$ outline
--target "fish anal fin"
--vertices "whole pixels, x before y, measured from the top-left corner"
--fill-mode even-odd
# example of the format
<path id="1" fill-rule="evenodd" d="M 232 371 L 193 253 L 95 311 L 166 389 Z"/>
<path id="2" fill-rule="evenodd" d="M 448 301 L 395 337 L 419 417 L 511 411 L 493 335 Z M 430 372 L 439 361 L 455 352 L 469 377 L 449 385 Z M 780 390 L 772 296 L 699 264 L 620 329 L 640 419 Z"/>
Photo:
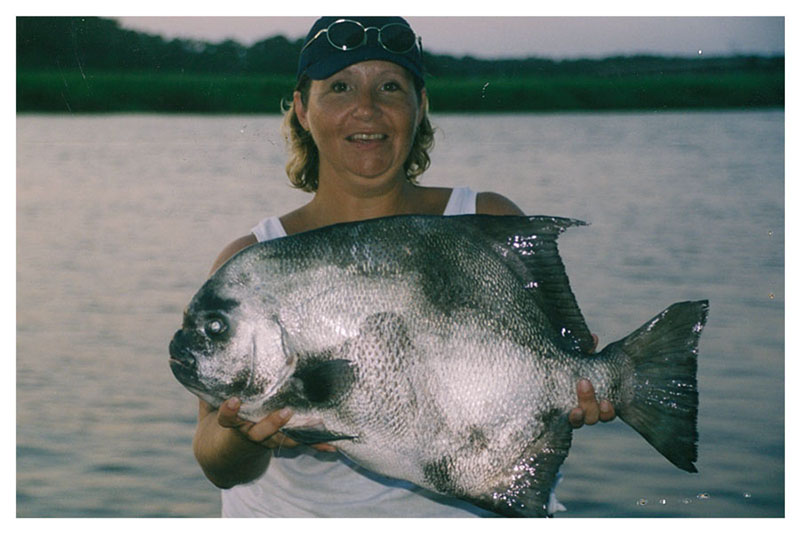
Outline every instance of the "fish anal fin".
<path id="1" fill-rule="evenodd" d="M 563 413 L 553 413 L 548 418 L 547 426 L 540 436 L 529 444 L 516 464 L 504 474 L 505 479 L 488 494 L 481 497 L 475 503 L 504 516 L 511 517 L 545 517 L 552 516 L 558 503 L 550 496 L 557 482 L 558 472 L 568 453 L 571 444 L 572 428 Z"/>

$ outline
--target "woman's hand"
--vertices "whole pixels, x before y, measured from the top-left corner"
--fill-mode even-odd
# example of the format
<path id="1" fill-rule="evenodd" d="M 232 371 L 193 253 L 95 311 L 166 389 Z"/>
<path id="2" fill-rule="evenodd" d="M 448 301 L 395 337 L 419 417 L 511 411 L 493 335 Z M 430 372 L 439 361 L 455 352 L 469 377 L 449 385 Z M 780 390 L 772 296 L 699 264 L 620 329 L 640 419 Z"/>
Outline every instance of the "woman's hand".
<path id="1" fill-rule="evenodd" d="M 223 427 L 237 430 L 250 441 L 270 449 L 283 448 L 293 448 L 300 444 L 280 432 L 280 428 L 288 422 L 293 414 L 290 408 L 285 408 L 271 413 L 257 422 L 251 422 L 238 417 L 238 413 L 241 403 L 237 398 L 231 398 L 222 404 L 218 409 L 217 420 L 218 424 Z M 324 443 L 311 446 L 319 451 L 336 452 L 336 448 L 329 444 Z"/>
<path id="2" fill-rule="evenodd" d="M 602 400 L 598 402 L 595 396 L 594 388 L 588 379 L 580 379 L 577 384 L 578 407 L 574 408 L 569 414 L 568 418 L 571 425 L 575 428 L 581 428 L 584 424 L 593 425 L 598 421 L 607 422 L 613 420 L 616 415 L 612 404 L 607 400 Z M 600 339 L 593 333 L 594 345 L 589 353 L 594 353 Z"/>

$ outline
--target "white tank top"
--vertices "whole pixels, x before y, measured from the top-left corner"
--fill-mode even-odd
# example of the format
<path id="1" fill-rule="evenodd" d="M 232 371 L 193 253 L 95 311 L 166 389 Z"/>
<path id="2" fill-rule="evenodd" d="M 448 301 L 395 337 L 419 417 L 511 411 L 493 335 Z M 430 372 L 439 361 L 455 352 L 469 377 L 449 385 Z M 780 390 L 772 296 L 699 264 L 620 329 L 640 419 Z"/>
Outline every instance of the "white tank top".
<path id="1" fill-rule="evenodd" d="M 466 187 L 464 188 L 454 188 L 452 192 L 443 214 L 444 216 L 475 214 L 477 193 Z M 252 234 L 261 242 L 285 236 L 287 235 L 285 230 L 277 216 L 272 216 L 264 219 L 251 229 Z"/>

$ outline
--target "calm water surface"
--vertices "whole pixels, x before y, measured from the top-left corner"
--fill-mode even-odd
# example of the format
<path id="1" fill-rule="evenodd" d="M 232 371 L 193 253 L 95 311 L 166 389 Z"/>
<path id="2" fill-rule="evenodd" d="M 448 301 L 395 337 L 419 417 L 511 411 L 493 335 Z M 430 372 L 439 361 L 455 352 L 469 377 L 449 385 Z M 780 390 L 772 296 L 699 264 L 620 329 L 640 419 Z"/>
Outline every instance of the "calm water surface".
<path id="1" fill-rule="evenodd" d="M 561 238 L 561 251 L 578 300 L 590 326 L 605 344 L 619 339 L 676 300 L 710 298 L 711 315 L 700 345 L 699 474 L 690 475 L 673 467 L 621 421 L 577 431 L 558 494 L 569 510 L 563 517 L 783 517 L 784 513 L 784 113 L 743 112 L 457 116 L 433 117 L 440 130 L 425 184 L 493 190 L 513 198 L 527 213 L 569 216 L 589 221 L 591 226 L 570 230 Z M 20 116 L 17 120 L 17 515 L 21 517 L 140 517 L 219 516 L 219 492 L 203 477 L 190 452 L 197 401 L 173 379 L 167 364 L 167 346 L 185 307 L 222 247 L 266 215 L 287 212 L 310 198 L 290 188 L 283 172 L 284 151 L 277 117 L 116 116 Z"/>

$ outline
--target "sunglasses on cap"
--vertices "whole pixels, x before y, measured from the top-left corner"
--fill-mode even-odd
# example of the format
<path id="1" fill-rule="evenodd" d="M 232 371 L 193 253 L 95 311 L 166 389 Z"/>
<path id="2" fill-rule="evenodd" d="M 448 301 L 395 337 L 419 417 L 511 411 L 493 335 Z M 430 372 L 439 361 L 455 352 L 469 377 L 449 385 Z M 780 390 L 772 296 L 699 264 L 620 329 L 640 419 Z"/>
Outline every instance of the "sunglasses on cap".
<path id="1" fill-rule="evenodd" d="M 348 19 L 339 19 L 330 24 L 327 28 L 321 30 L 302 47 L 301 53 L 318 38 L 324 33 L 330 45 L 337 49 L 347 51 L 361 47 L 367 43 L 367 31 L 372 30 L 378 31 L 378 43 L 387 51 L 398 54 L 405 54 L 417 46 L 421 46 L 421 37 L 417 36 L 409 26 L 399 23 L 390 23 L 380 27 L 365 27 L 359 22 Z"/>

